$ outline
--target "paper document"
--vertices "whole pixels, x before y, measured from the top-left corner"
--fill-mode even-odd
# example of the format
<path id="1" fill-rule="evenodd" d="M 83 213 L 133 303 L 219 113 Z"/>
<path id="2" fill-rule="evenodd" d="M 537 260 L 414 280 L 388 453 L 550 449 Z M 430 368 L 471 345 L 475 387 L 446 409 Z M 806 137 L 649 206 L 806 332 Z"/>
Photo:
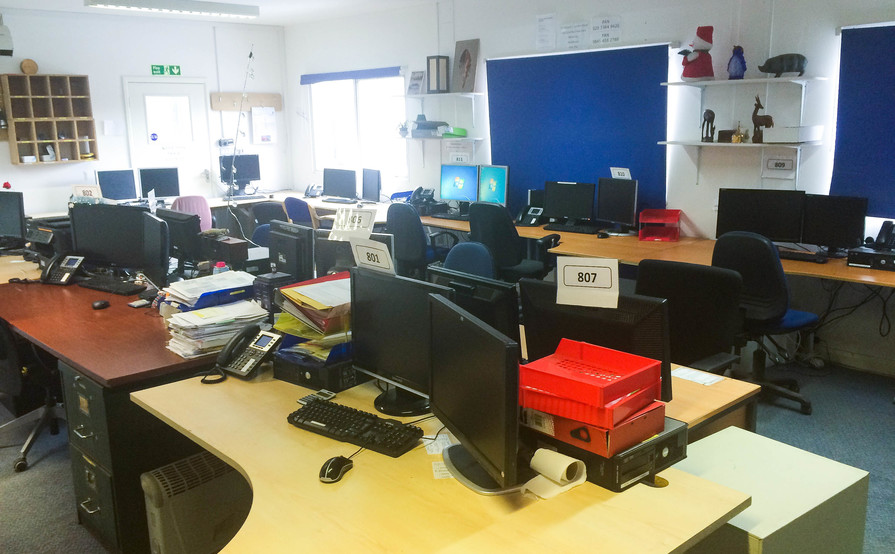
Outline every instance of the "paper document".
<path id="1" fill-rule="evenodd" d="M 192 306 L 204 294 L 218 291 L 250 286 L 254 283 L 255 276 L 243 271 L 227 271 L 227 272 L 176 282 L 163 289 L 167 293 L 176 301 Z"/>
<path id="2" fill-rule="evenodd" d="M 701 384 L 706 385 L 711 385 L 723 380 L 723 376 L 716 375 L 693 369 L 684 367 L 680 367 L 672 371 L 673 376 Z"/>

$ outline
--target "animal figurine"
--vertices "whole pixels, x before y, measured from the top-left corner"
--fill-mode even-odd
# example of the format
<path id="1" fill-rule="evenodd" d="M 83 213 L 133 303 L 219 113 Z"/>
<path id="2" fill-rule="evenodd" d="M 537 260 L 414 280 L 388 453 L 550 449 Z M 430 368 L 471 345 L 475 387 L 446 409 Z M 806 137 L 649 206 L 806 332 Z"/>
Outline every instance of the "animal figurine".
<path id="1" fill-rule="evenodd" d="M 727 69 L 728 71 L 730 80 L 736 80 L 743 79 L 745 72 L 747 68 L 743 49 L 740 45 L 735 45 L 732 51 L 732 55 L 728 63 Z"/>
<path id="2" fill-rule="evenodd" d="M 752 143 L 763 143 L 763 132 L 762 127 L 774 127 L 773 117 L 769 115 L 758 115 L 758 110 L 764 108 L 758 95 L 756 94 L 754 108 L 752 115 L 753 129 L 753 134 Z"/>
<path id="3" fill-rule="evenodd" d="M 807 58 L 801 54 L 789 53 L 768 58 L 763 65 L 758 66 L 758 70 L 764 73 L 773 73 L 776 79 L 786 72 L 798 72 L 798 76 L 803 76 L 807 63 Z"/>
<path id="4" fill-rule="evenodd" d="M 679 54 L 684 56 L 682 62 L 683 68 L 682 75 L 682 79 L 686 81 L 692 81 L 713 79 L 714 75 L 712 63 L 712 58 L 709 52 L 712 46 L 713 26 L 698 26 L 696 36 L 691 44 L 692 51 L 685 49 L 680 51 Z"/>
<path id="5" fill-rule="evenodd" d="M 711 110 L 706 109 L 703 115 L 702 132 L 702 142 L 714 142 L 715 124 L 714 126 L 715 113 Z"/>

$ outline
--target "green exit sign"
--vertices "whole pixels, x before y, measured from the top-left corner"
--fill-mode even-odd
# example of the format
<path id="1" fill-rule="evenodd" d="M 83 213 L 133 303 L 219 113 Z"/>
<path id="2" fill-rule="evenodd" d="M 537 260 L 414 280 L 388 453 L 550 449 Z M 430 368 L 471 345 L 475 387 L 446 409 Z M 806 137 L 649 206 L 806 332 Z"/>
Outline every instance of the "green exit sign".
<path id="1" fill-rule="evenodd" d="M 151 65 L 152 75 L 170 75 L 177 76 L 181 75 L 181 67 L 178 65 Z"/>

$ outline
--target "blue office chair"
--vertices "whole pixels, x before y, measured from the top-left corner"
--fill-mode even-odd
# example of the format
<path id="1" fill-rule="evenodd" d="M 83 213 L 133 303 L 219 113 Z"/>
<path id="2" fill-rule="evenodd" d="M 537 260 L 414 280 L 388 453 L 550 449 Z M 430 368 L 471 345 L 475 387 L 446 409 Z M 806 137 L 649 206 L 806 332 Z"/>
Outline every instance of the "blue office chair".
<path id="1" fill-rule="evenodd" d="M 387 214 L 386 232 L 394 235 L 394 256 L 397 274 L 409 277 L 424 278 L 426 265 L 435 261 L 443 261 L 451 248 L 437 247 L 435 242 L 443 237 L 447 239 L 451 247 L 456 244 L 457 238 L 450 233 L 440 232 L 427 235 L 421 221 L 417 211 L 412 205 L 405 203 L 394 203 L 389 206 Z"/>
<path id="2" fill-rule="evenodd" d="M 742 276 L 743 286 L 740 305 L 744 310 L 744 327 L 746 339 L 754 341 L 759 345 L 753 355 L 753 373 L 749 380 L 761 385 L 764 394 L 782 397 L 799 402 L 803 414 L 810 414 L 812 410 L 810 401 L 798 393 L 799 387 L 794 379 L 769 380 L 765 376 L 767 349 L 763 342 L 765 337 L 777 346 L 774 336 L 805 330 L 812 331 L 820 319 L 816 314 L 789 308 L 789 290 L 777 249 L 773 242 L 764 236 L 755 233 L 735 231 L 726 233 L 717 239 L 713 252 L 712 265 L 737 271 Z"/>
<path id="3" fill-rule="evenodd" d="M 287 197 L 284 201 L 284 205 L 288 218 L 291 223 L 297 224 L 313 228 L 318 228 L 317 219 L 311 208 L 307 202 L 301 199 L 294 197 Z"/>
<path id="4" fill-rule="evenodd" d="M 445 268 L 475 275 L 487 278 L 494 279 L 496 275 L 493 256 L 487 246 L 478 242 L 463 242 L 453 247 L 447 255 L 443 264 Z"/>
<path id="5" fill-rule="evenodd" d="M 258 225 L 253 232 L 252 238 L 252 242 L 259 246 L 264 247 L 269 247 L 270 223 L 265 223 L 267 224 Z"/>

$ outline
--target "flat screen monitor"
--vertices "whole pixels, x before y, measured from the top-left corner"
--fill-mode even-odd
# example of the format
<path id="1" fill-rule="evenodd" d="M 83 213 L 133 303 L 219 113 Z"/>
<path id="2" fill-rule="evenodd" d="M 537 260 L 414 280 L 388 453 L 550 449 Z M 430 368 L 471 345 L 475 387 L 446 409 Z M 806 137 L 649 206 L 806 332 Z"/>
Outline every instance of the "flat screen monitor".
<path id="1" fill-rule="evenodd" d="M 592 219 L 594 214 L 594 204 L 595 184 L 589 183 L 547 181 L 544 188 L 544 211 L 542 215 L 549 218 L 563 219 L 571 221 Z"/>
<path id="2" fill-rule="evenodd" d="M 830 255 L 837 255 L 837 251 L 844 250 L 862 245 L 864 241 L 865 221 L 867 214 L 868 199 L 863 197 L 818 195 L 806 194 L 804 216 L 801 242 L 824 247 Z"/>
<path id="3" fill-rule="evenodd" d="M 609 224 L 612 228 L 610 232 L 629 233 L 637 228 L 637 215 L 638 181 L 630 179 L 600 178 L 597 187 L 596 220 L 602 224 Z"/>
<path id="4" fill-rule="evenodd" d="M 14 191 L 0 191 L 0 241 L 13 248 L 24 246 L 24 241 L 26 234 L 26 222 L 24 210 L 24 200 L 22 192 Z"/>
<path id="5" fill-rule="evenodd" d="M 270 263 L 276 266 L 276 271 L 291 275 L 298 282 L 314 279 L 314 228 L 276 220 L 271 220 L 268 247 Z"/>
<path id="6" fill-rule="evenodd" d="M 355 199 L 357 196 L 357 185 L 356 172 L 352 170 L 325 168 L 323 174 L 323 194 L 327 196 L 348 198 Z"/>
<path id="7" fill-rule="evenodd" d="M 137 191 L 134 169 L 127 169 L 125 170 L 100 170 L 96 171 L 96 182 L 100 187 L 101 193 L 103 198 L 114 200 L 132 200 L 140 197 Z"/>
<path id="8" fill-rule="evenodd" d="M 168 225 L 166 221 L 148 212 L 142 213 L 143 221 L 143 239 L 142 243 L 143 259 L 140 268 L 153 285 L 160 290 L 168 284 L 168 274 L 170 259 L 170 241 Z"/>
<path id="9" fill-rule="evenodd" d="M 351 269 L 351 315 L 353 362 L 355 369 L 392 385 L 387 391 L 377 397 L 374 404 L 380 412 L 395 416 L 427 414 L 430 379 L 430 343 L 431 339 L 428 295 L 432 293 L 450 297 L 453 290 L 426 282 L 359 267 Z"/>
<path id="10" fill-rule="evenodd" d="M 427 267 L 427 281 L 454 289 L 454 302 L 458 305 L 498 331 L 518 342 L 519 338 L 519 312 L 518 295 L 515 283 L 508 283 L 450 269 L 435 264 Z"/>
<path id="11" fill-rule="evenodd" d="M 669 326 L 667 300 L 634 294 L 621 294 L 618 299 L 618 307 L 614 309 L 564 305 L 556 303 L 556 283 L 522 278 L 519 283 L 527 355 L 529 360 L 539 359 L 553 353 L 563 337 L 661 361 L 661 400 L 669 401 L 672 397 Z"/>
<path id="12" fill-rule="evenodd" d="M 253 181 L 258 181 L 261 179 L 259 157 L 257 154 L 240 154 L 238 155 L 223 155 L 219 157 L 219 162 L 221 182 L 228 185 L 232 184 L 236 190 L 244 191 L 247 184 Z"/>
<path id="13" fill-rule="evenodd" d="M 330 230 L 317 229 L 315 233 L 314 258 L 317 277 L 349 270 L 356 265 L 350 242 L 346 241 L 329 240 Z M 392 258 L 392 264 L 394 268 L 394 234 L 372 233 L 368 239 L 385 244 Z"/>
<path id="14" fill-rule="evenodd" d="M 805 191 L 750 189 L 727 189 L 723 188 L 719 190 L 716 238 L 729 231 L 745 231 L 757 233 L 777 242 L 801 242 L 802 221 L 805 198 Z"/>
<path id="15" fill-rule="evenodd" d="M 381 174 L 379 170 L 365 168 L 362 172 L 362 199 L 367 201 L 378 202 L 380 201 L 381 189 Z"/>
<path id="16" fill-rule="evenodd" d="M 448 165 L 446 164 L 441 166 L 440 189 L 440 198 L 444 201 L 454 201 L 470 203 L 477 201 L 478 185 L 478 166 L 472 165 Z"/>
<path id="17" fill-rule="evenodd" d="M 199 215 L 162 208 L 157 208 L 155 214 L 167 223 L 170 240 L 170 255 L 179 260 L 179 268 L 182 272 L 184 263 L 190 261 L 199 261 L 202 255 L 202 241 Z"/>
<path id="18" fill-rule="evenodd" d="M 506 201 L 508 182 L 508 166 L 482 165 L 479 170 L 478 201 L 495 203 L 506 205 Z"/>
<path id="19" fill-rule="evenodd" d="M 142 249 L 143 241 L 143 213 L 148 211 L 148 207 L 104 204 L 72 204 L 69 209 L 74 253 L 86 257 L 86 262 L 98 266 L 119 268 L 140 269 L 144 261 Z"/>
<path id="20" fill-rule="evenodd" d="M 432 413 L 460 442 L 442 451 L 447 469 L 462 483 L 481 494 L 498 494 L 518 491 L 520 485 L 519 442 L 518 370 L 519 346 L 517 342 L 502 334 L 450 301 L 436 295 L 429 297 L 431 322 L 431 379 L 430 402 Z"/>
<path id="21" fill-rule="evenodd" d="M 159 198 L 180 196 L 178 168 L 139 168 L 141 193 L 143 198 L 148 198 L 150 191 L 154 191 L 155 197 Z"/>

